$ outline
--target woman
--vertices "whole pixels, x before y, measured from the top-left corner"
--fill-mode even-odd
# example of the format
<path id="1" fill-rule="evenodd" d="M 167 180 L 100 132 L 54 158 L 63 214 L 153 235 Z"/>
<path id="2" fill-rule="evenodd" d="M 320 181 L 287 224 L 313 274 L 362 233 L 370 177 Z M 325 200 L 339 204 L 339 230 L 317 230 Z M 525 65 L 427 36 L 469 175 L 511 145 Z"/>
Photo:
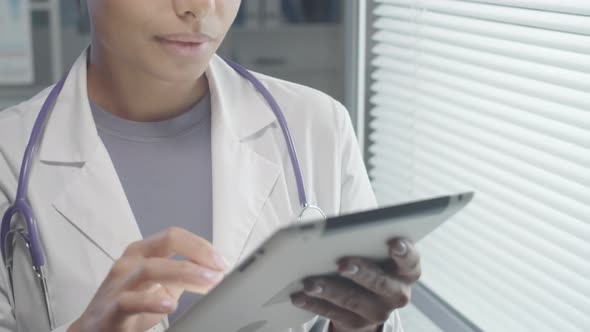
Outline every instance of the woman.
<path id="1" fill-rule="evenodd" d="M 296 218 L 300 209 L 294 177 L 282 132 L 269 106 L 254 87 L 215 54 L 237 13 L 240 0 L 88 0 L 92 26 L 92 43 L 71 69 L 44 128 L 31 171 L 27 196 L 35 213 L 47 262 L 46 269 L 51 315 L 54 322 L 50 328 L 38 286 L 31 275 L 29 261 L 22 249 L 15 255 L 12 284 L 4 267 L 0 279 L 0 331 L 127 331 L 162 330 L 172 320 L 197 299 L 193 294 L 204 294 L 221 280 L 224 272 L 279 227 Z M 281 105 L 296 146 L 309 201 L 331 215 L 374 207 L 375 201 L 346 110 L 331 98 L 312 89 L 256 74 Z M 355 257 L 339 262 L 340 277 L 305 280 L 305 291 L 293 295 L 293 304 L 330 320 L 326 327 L 338 332 L 401 331 L 395 310 L 409 302 L 410 287 L 420 276 L 419 256 L 411 243 L 400 239 L 390 242 L 392 260 L 384 266 Z M 15 198 L 21 158 L 38 112 L 49 93 L 49 88 L 32 99 L 0 113 L 0 211 L 5 211 Z M 303 322 L 291 331 L 306 331 L 312 324 Z"/>

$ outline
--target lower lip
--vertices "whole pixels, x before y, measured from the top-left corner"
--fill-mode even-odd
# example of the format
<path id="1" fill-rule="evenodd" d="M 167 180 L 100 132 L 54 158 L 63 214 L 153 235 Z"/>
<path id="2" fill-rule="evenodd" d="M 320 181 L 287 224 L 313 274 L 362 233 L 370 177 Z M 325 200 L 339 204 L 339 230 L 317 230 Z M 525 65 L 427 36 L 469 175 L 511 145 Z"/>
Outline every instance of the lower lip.
<path id="1" fill-rule="evenodd" d="M 196 43 L 192 43 L 172 41 L 160 38 L 156 38 L 157 41 L 165 50 L 173 55 L 183 57 L 193 57 L 197 56 L 202 55 L 208 46 L 210 42 Z"/>

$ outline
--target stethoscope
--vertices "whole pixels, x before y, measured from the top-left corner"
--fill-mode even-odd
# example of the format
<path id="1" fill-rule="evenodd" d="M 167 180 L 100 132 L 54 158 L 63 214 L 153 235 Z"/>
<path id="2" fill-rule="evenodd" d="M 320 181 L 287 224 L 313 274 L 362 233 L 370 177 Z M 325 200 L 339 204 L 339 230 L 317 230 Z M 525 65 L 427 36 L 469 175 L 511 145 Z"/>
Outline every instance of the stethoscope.
<path id="1" fill-rule="evenodd" d="M 12 273 L 14 252 L 17 238 L 22 240 L 28 249 L 30 254 L 32 267 L 41 289 L 51 330 L 55 328 L 55 323 L 50 304 L 50 300 L 45 271 L 45 256 L 40 241 L 35 215 L 27 200 L 26 195 L 31 166 L 46 120 L 54 106 L 66 80 L 67 75 L 54 86 L 44 103 L 36 120 L 23 157 L 19 177 L 16 197 L 13 205 L 8 208 L 3 217 L 0 229 L 0 243 L 4 261 L 8 274 L 12 292 L 12 300 L 15 301 Z M 295 177 L 301 209 L 297 222 L 326 219 L 326 215 L 319 207 L 309 204 L 307 198 L 303 181 L 303 177 L 292 138 L 283 113 L 276 100 L 264 85 L 251 73 L 246 69 L 228 59 L 224 59 L 229 66 L 251 83 L 254 87 L 266 100 L 277 119 L 285 139 Z M 24 218 L 24 223 L 16 221 L 16 225 L 12 225 L 13 217 L 19 213 Z"/>

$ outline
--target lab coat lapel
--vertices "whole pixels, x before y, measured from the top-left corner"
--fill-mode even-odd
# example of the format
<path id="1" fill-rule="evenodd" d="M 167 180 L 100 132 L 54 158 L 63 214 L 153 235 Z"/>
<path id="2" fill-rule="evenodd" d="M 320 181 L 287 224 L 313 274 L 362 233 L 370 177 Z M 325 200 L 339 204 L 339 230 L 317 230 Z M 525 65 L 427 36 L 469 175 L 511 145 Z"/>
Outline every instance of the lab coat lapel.
<path id="1" fill-rule="evenodd" d="M 256 150 L 253 135 L 268 127 L 275 121 L 274 116 L 265 101 L 249 82 L 240 76 L 219 58 L 214 57 L 207 72 L 212 102 L 212 149 L 213 183 L 213 243 L 232 266 L 239 260 L 252 230 L 264 207 L 281 172 L 281 168 L 279 164 L 262 156 Z"/>
<path id="2" fill-rule="evenodd" d="M 257 134 L 263 130 L 272 127 L 275 119 L 265 100 L 249 82 L 240 76 L 222 60 L 215 55 L 206 73 L 210 87 L 212 110 L 212 133 L 213 243 L 232 266 L 237 262 L 281 172 L 280 161 L 274 161 L 264 157 L 256 147 Z M 142 237 L 108 153 L 98 136 L 87 98 L 86 73 L 86 56 L 82 55 L 74 66 L 46 127 L 40 150 L 41 162 L 71 167 L 68 183 L 54 201 L 53 206 L 71 223 L 113 259 L 118 258 L 128 244 Z"/>
<path id="3" fill-rule="evenodd" d="M 52 204 L 60 213 L 110 257 L 114 260 L 119 258 L 128 244 L 142 238 L 141 234 L 115 170 L 104 146 L 99 145 L 93 159 L 88 160 L 74 176 L 72 181 L 56 199 Z"/>
<path id="4" fill-rule="evenodd" d="M 141 238 L 140 232 L 122 187 L 107 151 L 98 135 L 88 102 L 86 70 L 87 57 L 85 52 L 74 65 L 50 117 L 47 122 L 42 142 L 40 146 L 40 161 L 52 167 L 61 167 L 68 170 L 65 176 L 66 183 L 61 193 L 56 196 L 52 205 L 69 222 L 113 259 L 117 259 L 129 243 Z"/>

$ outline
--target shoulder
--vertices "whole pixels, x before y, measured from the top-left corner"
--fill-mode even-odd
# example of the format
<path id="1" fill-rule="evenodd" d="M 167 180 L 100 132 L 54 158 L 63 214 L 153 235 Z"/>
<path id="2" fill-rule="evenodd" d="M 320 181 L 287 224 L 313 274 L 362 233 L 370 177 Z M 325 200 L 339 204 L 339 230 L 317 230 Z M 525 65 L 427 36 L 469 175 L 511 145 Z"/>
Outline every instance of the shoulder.
<path id="1" fill-rule="evenodd" d="M 34 123 L 40 111 L 42 105 L 50 91 L 51 87 L 48 87 L 30 99 L 2 111 L 0 111 L 0 159 L 9 160 L 20 159 L 30 136 Z"/>
<path id="2" fill-rule="evenodd" d="M 21 130 L 26 129 L 27 125 L 32 126 L 44 102 L 53 86 L 49 86 L 31 98 L 16 105 L 10 107 L 4 110 L 0 111 L 0 129 L 1 127 L 0 135 L 4 136 L 5 134 L 12 133 L 16 130 Z M 6 140 L 1 140 L 0 142 L 4 142 Z"/>
<path id="3" fill-rule="evenodd" d="M 325 93 L 315 89 L 306 86 L 261 74 L 255 73 L 256 77 L 265 85 L 275 98 L 281 107 L 286 118 L 299 126 L 302 125 L 308 129 L 328 130 L 336 132 L 342 129 L 350 119 L 349 113 L 341 103 Z"/>

